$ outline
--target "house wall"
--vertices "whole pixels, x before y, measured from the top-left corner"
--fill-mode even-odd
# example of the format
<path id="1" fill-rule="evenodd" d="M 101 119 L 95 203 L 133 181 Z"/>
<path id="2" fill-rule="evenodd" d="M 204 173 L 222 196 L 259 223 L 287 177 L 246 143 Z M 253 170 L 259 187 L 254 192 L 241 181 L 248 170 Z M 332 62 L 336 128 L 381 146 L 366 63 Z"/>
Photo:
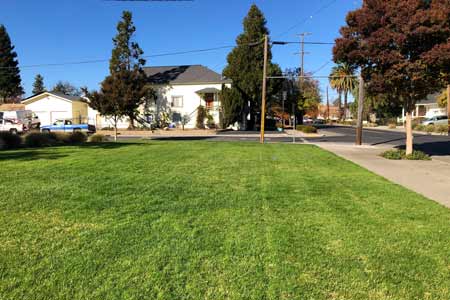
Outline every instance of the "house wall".
<path id="1" fill-rule="evenodd" d="M 32 102 L 24 105 L 27 110 L 32 110 L 39 118 L 42 125 L 51 125 L 56 119 L 67 118 L 73 118 L 72 103 L 50 95 Z"/>
<path id="2" fill-rule="evenodd" d="M 195 128 L 197 115 L 196 111 L 199 105 L 205 106 L 205 102 L 200 95 L 195 92 L 207 88 L 214 88 L 221 91 L 222 84 L 196 84 L 194 85 L 181 85 L 159 86 L 155 87 L 157 95 L 156 105 L 151 105 L 148 107 L 148 111 L 158 117 L 162 112 L 166 112 L 171 116 L 177 114 L 179 118 L 185 115 L 190 115 L 190 122 L 184 127 L 189 128 Z M 209 112 L 213 117 L 216 124 L 219 124 L 219 109 L 220 105 L 218 95 L 215 95 L 214 102 L 214 108 Z M 183 107 L 176 107 L 172 106 L 173 97 L 177 97 L 178 96 L 183 96 Z M 181 124 L 181 122 L 174 122 L 176 123 Z"/>

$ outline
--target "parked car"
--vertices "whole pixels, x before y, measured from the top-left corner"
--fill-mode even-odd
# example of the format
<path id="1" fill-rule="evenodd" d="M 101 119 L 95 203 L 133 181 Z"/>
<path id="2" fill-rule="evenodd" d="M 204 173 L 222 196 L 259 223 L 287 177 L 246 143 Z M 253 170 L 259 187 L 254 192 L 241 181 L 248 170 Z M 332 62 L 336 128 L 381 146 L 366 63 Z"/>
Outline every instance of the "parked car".
<path id="1" fill-rule="evenodd" d="M 13 110 L 11 111 L 1 111 L 0 113 L 3 113 L 3 118 L 6 119 L 13 120 L 18 123 L 24 124 L 28 130 L 29 129 L 36 128 L 37 130 L 40 126 L 40 121 L 39 117 L 30 110 Z"/>
<path id="2" fill-rule="evenodd" d="M 425 125 L 447 125 L 448 123 L 448 117 L 444 115 L 440 115 L 442 116 L 435 116 L 430 118 L 426 118 L 423 122 L 422 124 Z"/>
<path id="3" fill-rule="evenodd" d="M 84 132 L 88 134 L 91 134 L 96 132 L 96 128 L 94 125 L 86 124 L 76 124 L 70 119 L 60 119 L 55 122 L 51 125 L 41 126 L 41 131 L 44 132 Z"/>
<path id="4" fill-rule="evenodd" d="M 15 120 L 7 119 L 0 117 L 0 131 L 7 131 L 12 133 L 15 134 L 23 133 L 23 132 L 27 131 L 27 129 L 24 124 L 16 122 Z M 2 112 L 0 112 L 0 116 L 2 116 Z"/>

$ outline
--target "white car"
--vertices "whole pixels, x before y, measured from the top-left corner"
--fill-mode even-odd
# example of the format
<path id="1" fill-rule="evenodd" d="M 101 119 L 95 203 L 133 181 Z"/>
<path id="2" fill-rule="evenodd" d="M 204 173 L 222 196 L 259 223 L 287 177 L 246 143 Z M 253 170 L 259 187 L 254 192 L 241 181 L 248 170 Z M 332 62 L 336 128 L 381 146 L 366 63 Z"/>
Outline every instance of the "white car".
<path id="1" fill-rule="evenodd" d="M 440 115 L 442 116 L 436 116 L 425 119 L 422 124 L 425 125 L 447 125 L 448 123 L 448 117 L 444 115 Z"/>
<path id="2" fill-rule="evenodd" d="M 13 134 L 18 134 L 27 131 L 27 129 L 25 125 L 21 123 L 16 122 L 15 120 L 7 119 L 0 118 L 0 131 L 7 131 Z M 0 115 L 1 117 L 1 113 L 0 111 Z"/>

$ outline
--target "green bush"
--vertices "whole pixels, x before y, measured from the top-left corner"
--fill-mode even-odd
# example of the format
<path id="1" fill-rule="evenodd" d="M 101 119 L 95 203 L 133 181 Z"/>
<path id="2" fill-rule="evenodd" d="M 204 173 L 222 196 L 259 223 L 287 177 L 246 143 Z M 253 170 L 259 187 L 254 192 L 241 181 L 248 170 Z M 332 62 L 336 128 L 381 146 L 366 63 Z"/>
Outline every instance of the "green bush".
<path id="1" fill-rule="evenodd" d="M 204 120 L 205 120 L 207 116 L 207 112 L 205 107 L 200 105 L 197 109 L 196 127 L 198 129 L 205 129 L 205 127 Z"/>
<path id="2" fill-rule="evenodd" d="M 88 142 L 95 143 L 107 142 L 108 140 L 108 139 L 105 135 L 99 134 L 95 134 L 93 135 L 88 138 Z"/>
<path id="3" fill-rule="evenodd" d="M 307 125 L 297 125 L 296 128 L 297 131 L 300 131 L 304 133 L 317 133 L 317 128 L 313 126 Z"/>
<path id="4" fill-rule="evenodd" d="M 389 129 L 396 129 L 397 125 L 396 123 L 389 123 L 388 126 Z"/>
<path id="5" fill-rule="evenodd" d="M 79 144 L 83 143 L 87 141 L 87 135 L 81 132 L 80 132 L 77 131 L 70 134 L 69 133 L 68 142 L 71 144 Z"/>
<path id="6" fill-rule="evenodd" d="M 428 125 L 425 127 L 425 131 L 428 133 L 431 133 L 435 131 L 435 125 Z"/>
<path id="7" fill-rule="evenodd" d="M 0 149 L 13 149 L 18 148 L 21 146 L 22 140 L 20 136 L 16 134 L 13 134 L 9 132 L 0 132 Z"/>
<path id="8" fill-rule="evenodd" d="M 58 140 L 57 134 L 53 133 L 46 133 L 32 132 L 28 134 L 24 137 L 24 142 L 27 147 L 43 147 L 54 146 L 60 143 Z"/>
<path id="9" fill-rule="evenodd" d="M 426 127 L 426 126 L 422 124 L 418 124 L 416 125 L 414 130 L 421 131 L 425 131 Z"/>
<path id="10" fill-rule="evenodd" d="M 448 125 L 436 125 L 435 128 L 435 132 L 437 133 L 444 134 L 448 132 Z"/>
<path id="11" fill-rule="evenodd" d="M 413 153 L 409 155 L 406 155 L 406 151 L 405 150 L 393 149 L 394 150 L 389 150 L 382 153 L 381 156 L 387 159 L 394 160 L 431 160 L 430 156 L 421 151 L 413 151 Z"/>
<path id="12" fill-rule="evenodd" d="M 409 160 L 431 160 L 430 156 L 425 153 L 421 151 L 413 151 L 413 153 L 409 155 L 405 155 L 404 159 Z"/>

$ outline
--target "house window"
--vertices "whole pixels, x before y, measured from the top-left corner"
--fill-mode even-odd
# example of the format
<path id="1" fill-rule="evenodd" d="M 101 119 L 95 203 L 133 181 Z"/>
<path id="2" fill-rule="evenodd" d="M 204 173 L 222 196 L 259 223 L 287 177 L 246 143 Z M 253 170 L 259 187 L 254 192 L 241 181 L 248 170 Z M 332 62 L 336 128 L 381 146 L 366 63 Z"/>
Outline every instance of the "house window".
<path id="1" fill-rule="evenodd" d="M 183 97 L 181 96 L 172 96 L 172 105 L 170 106 L 175 107 L 182 108 L 183 106 Z"/>

